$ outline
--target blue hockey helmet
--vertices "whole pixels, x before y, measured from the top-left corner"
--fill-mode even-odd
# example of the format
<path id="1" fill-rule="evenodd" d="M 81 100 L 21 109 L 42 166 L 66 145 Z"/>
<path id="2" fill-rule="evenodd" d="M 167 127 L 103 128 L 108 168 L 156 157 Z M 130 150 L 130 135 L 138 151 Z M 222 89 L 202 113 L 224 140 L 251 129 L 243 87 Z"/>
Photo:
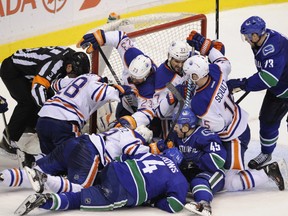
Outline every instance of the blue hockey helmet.
<path id="1" fill-rule="evenodd" d="M 179 148 L 174 147 L 173 148 L 169 148 L 163 151 L 162 155 L 165 157 L 169 158 L 171 160 L 178 166 L 180 165 L 183 159 L 183 154 L 177 149 Z"/>
<path id="2" fill-rule="evenodd" d="M 266 33 L 266 24 L 264 20 L 258 16 L 252 16 L 243 22 L 243 23 L 240 30 L 241 34 L 246 35 L 250 41 L 252 37 L 253 32 L 254 33 L 258 34 L 259 37 Z"/>
<path id="3" fill-rule="evenodd" d="M 176 122 L 179 126 L 179 127 L 183 132 L 187 132 L 190 128 L 195 128 L 197 124 L 198 120 L 196 116 L 192 111 L 191 108 L 187 107 L 182 110 Z M 174 122 L 176 118 L 177 117 L 176 114 L 174 114 L 173 119 Z"/>

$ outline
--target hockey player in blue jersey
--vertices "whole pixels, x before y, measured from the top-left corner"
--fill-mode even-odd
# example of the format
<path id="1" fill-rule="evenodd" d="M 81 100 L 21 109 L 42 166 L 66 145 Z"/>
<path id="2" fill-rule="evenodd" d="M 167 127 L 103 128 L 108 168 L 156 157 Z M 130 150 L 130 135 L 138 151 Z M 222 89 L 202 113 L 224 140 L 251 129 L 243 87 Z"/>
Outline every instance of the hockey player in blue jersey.
<path id="1" fill-rule="evenodd" d="M 227 84 L 230 91 L 241 90 L 248 92 L 266 90 L 266 92 L 259 115 L 260 127 L 260 135 L 261 153 L 249 162 L 248 166 L 253 169 L 256 169 L 265 163 L 271 160 L 273 151 L 276 145 L 279 134 L 279 129 L 281 121 L 288 111 L 288 39 L 284 36 L 276 31 L 266 28 L 266 24 L 264 20 L 257 16 L 252 16 L 243 22 L 240 31 L 244 38 L 251 46 L 254 55 L 257 72 L 248 78 L 234 79 L 230 79 Z"/>
<path id="2" fill-rule="evenodd" d="M 174 134 L 170 137 L 174 144 L 180 151 L 183 155 L 183 160 L 180 166 L 181 171 L 186 177 L 190 185 L 190 190 L 192 193 L 194 201 L 185 205 L 188 210 L 203 215 L 210 215 L 212 211 L 211 208 L 211 203 L 213 199 L 213 195 L 223 189 L 225 181 L 225 176 L 224 165 L 226 158 L 226 150 L 217 134 L 204 127 L 197 125 L 198 119 L 189 107 L 182 110 L 178 120 L 174 114 L 173 121 L 177 121 L 174 129 Z M 158 141 L 158 147 L 162 150 L 167 148 L 163 143 Z"/>
<path id="3" fill-rule="evenodd" d="M 156 66 L 153 62 L 150 57 L 146 55 L 136 47 L 134 42 L 122 31 L 109 31 L 105 32 L 99 29 L 92 33 L 85 34 L 82 39 L 78 42 L 77 47 L 86 48 L 86 52 L 89 53 L 98 49 L 98 47 L 103 45 L 115 47 L 119 53 L 124 67 L 122 75 L 123 83 L 137 89 L 139 94 L 136 96 L 132 96 L 132 104 L 129 104 L 126 98 L 124 97 L 117 107 L 116 112 L 116 117 L 122 126 L 131 127 L 129 128 L 134 129 L 140 125 L 149 125 L 154 117 L 154 113 L 152 105 L 154 92 Z M 136 112 L 131 108 L 136 107 Z"/>
<path id="4" fill-rule="evenodd" d="M 130 207 L 139 206 L 148 202 L 150 205 L 171 213 L 178 212 L 182 210 L 185 203 L 188 189 L 188 184 L 185 178 L 176 165 L 181 162 L 181 156 L 176 148 L 172 148 L 163 153 L 163 156 L 154 155 L 149 153 L 132 156 L 124 155 L 120 157 L 120 162 L 112 162 L 104 168 L 100 175 L 100 184 L 87 188 L 83 189 L 79 192 L 75 193 L 71 192 L 55 194 L 56 193 L 46 194 L 35 194 L 31 195 L 19 206 L 15 212 L 18 215 L 25 215 L 37 207 L 49 210 L 63 210 L 78 209 L 90 211 L 99 211 L 112 210 L 123 207 Z"/>
<path id="5" fill-rule="evenodd" d="M 224 166 L 227 154 L 226 149 L 217 133 L 215 133 L 208 129 L 198 125 L 198 119 L 189 107 L 182 110 L 177 120 L 175 114 L 173 120 L 177 122 L 174 128 L 174 133 L 171 139 L 176 147 L 178 148 L 183 155 L 183 160 L 180 166 L 181 171 L 186 177 L 190 185 L 190 190 L 192 193 L 194 201 L 186 204 L 185 206 L 188 210 L 200 215 L 210 216 L 212 212 L 211 207 L 211 203 L 214 194 L 222 190 L 231 191 L 240 191 L 260 186 L 268 182 L 270 177 L 274 181 L 280 190 L 284 190 L 284 180 L 278 163 L 274 162 L 268 165 L 263 167 L 259 170 L 243 170 L 239 172 L 238 170 L 226 170 Z M 164 143 L 164 139 L 157 142 L 159 143 L 150 144 L 151 149 L 158 150 L 156 151 L 160 152 L 168 148 Z M 283 164 L 283 169 L 286 169 L 285 164 Z"/>

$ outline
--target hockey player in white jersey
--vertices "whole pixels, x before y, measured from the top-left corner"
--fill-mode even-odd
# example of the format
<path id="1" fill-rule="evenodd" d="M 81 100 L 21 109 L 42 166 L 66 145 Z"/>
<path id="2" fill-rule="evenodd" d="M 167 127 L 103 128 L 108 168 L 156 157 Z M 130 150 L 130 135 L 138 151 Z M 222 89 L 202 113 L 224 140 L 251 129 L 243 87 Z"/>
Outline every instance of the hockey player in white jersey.
<path id="1" fill-rule="evenodd" d="M 242 109 L 234 101 L 232 96 L 229 92 L 226 81 L 231 70 L 231 66 L 229 60 L 217 49 L 213 47 L 211 41 L 193 30 L 187 39 L 187 42 L 203 55 L 196 55 L 187 59 L 183 67 L 184 73 L 188 74 L 196 85 L 196 91 L 191 102 L 191 106 L 192 110 L 200 120 L 200 125 L 206 127 L 212 131 L 218 133 L 227 151 L 227 157 L 225 165 L 225 169 L 245 170 L 244 159 L 244 154 L 250 140 L 250 130 L 248 124 L 248 113 Z"/>
<path id="2" fill-rule="evenodd" d="M 89 53 L 98 49 L 98 47 L 103 45 L 115 47 L 119 53 L 123 63 L 124 69 L 122 75 L 123 83 L 137 89 L 140 94 L 136 96 L 131 96 L 132 100 L 132 104 L 129 104 L 127 100 L 123 97 L 122 103 L 119 103 L 116 112 L 116 117 L 123 126 L 131 127 L 133 129 L 140 125 L 149 125 L 154 117 L 154 113 L 152 105 L 153 100 L 156 66 L 151 59 L 135 46 L 134 42 L 122 31 L 109 31 L 105 32 L 102 30 L 97 30 L 93 33 L 85 34 L 82 39 L 78 42 L 77 47 L 86 48 L 86 52 Z M 133 107 L 138 110 L 134 113 Z M 131 117 L 126 115 L 131 115 Z"/>
<path id="3" fill-rule="evenodd" d="M 54 192 L 75 192 L 93 185 L 97 175 L 98 171 L 122 154 L 132 155 L 149 152 L 150 148 L 146 144 L 152 140 L 153 132 L 143 125 L 133 130 L 126 128 L 113 128 L 106 132 L 98 134 L 84 134 L 76 138 L 72 138 L 61 145 L 56 147 L 50 154 L 34 162 L 33 169 L 25 168 L 32 177 L 36 175 L 37 170 L 44 172 L 47 176 L 48 180 L 45 184 L 45 188 Z M 7 169 L 0 172 L 0 185 L 8 187 L 24 187 L 32 188 L 26 174 L 23 169 L 13 168 L 15 169 Z M 30 178 L 34 189 L 38 192 L 43 191 L 44 185 L 40 182 L 35 181 Z M 63 173 L 67 173 L 67 178 L 61 177 Z"/>
<path id="4" fill-rule="evenodd" d="M 154 107 L 156 115 L 161 119 L 171 119 L 176 105 L 177 105 L 172 94 L 166 86 L 168 82 L 172 83 L 179 91 L 183 91 L 183 85 L 188 79 L 188 75 L 183 72 L 183 66 L 185 61 L 190 57 L 194 55 L 194 47 L 189 45 L 186 41 L 176 40 L 178 41 L 172 41 L 168 49 L 168 57 L 157 69 L 155 81 Z M 212 46 L 219 50 L 219 46 L 215 46 L 222 43 L 220 42 L 213 42 Z M 191 86 L 192 90 L 192 95 L 194 90 L 194 86 Z M 164 133 L 164 139 L 166 136 Z M 224 51 L 220 49 L 220 51 Z"/>
<path id="5" fill-rule="evenodd" d="M 191 79 L 196 83 L 196 91 L 191 102 L 191 106 L 192 110 L 200 120 L 200 125 L 208 128 L 212 131 L 218 133 L 227 152 L 227 156 L 224 168 L 229 171 L 226 174 L 226 179 L 233 179 L 230 181 L 226 181 L 225 187 L 232 191 L 249 189 L 265 180 L 264 176 L 270 175 L 278 169 L 278 165 L 274 164 L 263 169 L 265 172 L 256 172 L 245 169 L 244 156 L 250 141 L 250 131 L 248 123 L 248 114 L 235 103 L 232 96 L 229 92 L 226 81 L 231 69 L 230 63 L 226 57 L 218 50 L 211 46 L 211 41 L 205 38 L 197 32 L 192 31 L 186 41 L 194 46 L 196 50 L 203 54 L 193 56 L 187 59 L 183 67 L 184 72 L 190 75 Z M 278 186 L 279 190 L 284 190 L 284 185 L 283 178 L 278 177 L 273 179 Z M 207 57 L 202 55 L 208 55 L 210 63 L 209 64 Z"/>
<path id="6" fill-rule="evenodd" d="M 166 138 L 168 130 L 169 121 L 172 117 L 173 112 L 177 103 L 173 103 L 169 100 L 167 100 L 167 95 L 170 91 L 166 86 L 167 83 L 170 82 L 175 86 L 182 84 L 188 79 L 183 72 L 183 65 L 185 61 L 189 57 L 193 54 L 193 50 L 186 41 L 176 40 L 178 41 L 172 41 L 168 49 L 168 57 L 157 69 L 155 76 L 155 93 L 153 97 L 153 105 L 155 112 L 156 116 L 161 119 L 162 133 L 162 137 Z"/>
<path id="7" fill-rule="evenodd" d="M 55 147 L 62 144 L 66 140 L 72 137 L 76 137 L 81 134 L 81 130 L 90 116 L 92 114 L 100 107 L 104 105 L 108 101 L 120 101 L 120 97 L 127 94 L 132 94 L 136 92 L 131 87 L 123 85 L 116 85 L 110 86 L 106 83 L 101 82 L 101 77 L 95 74 L 86 74 L 76 78 L 66 86 L 60 90 L 60 85 L 58 85 L 58 92 L 50 99 L 46 101 L 44 105 L 38 113 L 39 117 L 36 127 L 40 143 L 40 146 L 42 153 L 47 154 L 51 152 Z"/>

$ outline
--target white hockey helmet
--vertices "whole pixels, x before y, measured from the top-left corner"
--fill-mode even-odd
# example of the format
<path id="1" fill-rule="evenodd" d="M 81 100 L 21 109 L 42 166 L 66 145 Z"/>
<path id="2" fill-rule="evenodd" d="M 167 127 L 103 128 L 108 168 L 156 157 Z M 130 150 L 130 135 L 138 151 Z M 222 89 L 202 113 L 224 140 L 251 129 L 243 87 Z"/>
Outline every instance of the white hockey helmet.
<path id="1" fill-rule="evenodd" d="M 168 61 L 172 60 L 170 59 L 172 58 L 176 59 L 180 61 L 184 61 L 190 56 L 191 52 L 191 48 L 187 42 L 179 40 L 175 41 L 172 41 L 172 42 L 169 47 L 168 52 Z"/>
<path id="2" fill-rule="evenodd" d="M 208 60 L 205 56 L 199 55 L 194 55 L 186 60 L 183 66 L 183 69 L 184 73 L 189 75 L 193 81 L 197 81 L 202 78 L 206 76 L 209 72 L 209 64 Z M 192 78 L 192 74 L 196 74 L 198 77 L 198 79 L 196 80 Z"/>
<path id="3" fill-rule="evenodd" d="M 144 79 L 149 75 L 152 65 L 151 59 L 143 55 L 138 55 L 137 57 L 132 60 L 130 64 L 128 69 L 130 74 L 131 78 L 138 79 Z"/>
<path id="4" fill-rule="evenodd" d="M 139 126 L 134 130 L 138 133 L 144 138 L 147 143 L 150 143 L 153 137 L 153 132 L 144 125 L 141 125 Z"/>

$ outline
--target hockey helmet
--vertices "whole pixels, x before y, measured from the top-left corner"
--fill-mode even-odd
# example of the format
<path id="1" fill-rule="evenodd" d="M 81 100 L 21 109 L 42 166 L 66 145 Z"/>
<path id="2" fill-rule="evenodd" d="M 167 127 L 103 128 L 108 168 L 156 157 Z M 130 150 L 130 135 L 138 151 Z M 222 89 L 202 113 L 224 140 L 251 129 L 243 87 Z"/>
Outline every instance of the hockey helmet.
<path id="1" fill-rule="evenodd" d="M 177 166 L 181 166 L 180 165 L 183 159 L 183 155 L 179 150 L 178 148 L 174 147 L 173 148 L 169 148 L 163 151 L 162 155 L 168 158 L 174 162 Z"/>
<path id="2" fill-rule="evenodd" d="M 207 57 L 200 55 L 194 55 L 186 60 L 183 66 L 183 69 L 184 73 L 190 75 L 192 80 L 195 82 L 204 77 L 209 73 L 209 63 Z M 192 74 L 195 74 L 199 77 L 196 80 L 192 78 Z"/>
<path id="3" fill-rule="evenodd" d="M 247 36 L 250 41 L 251 41 L 252 37 L 253 32 L 254 33 L 258 34 L 259 37 L 266 33 L 266 24 L 264 20 L 258 16 L 252 16 L 245 20 L 241 26 L 240 31 L 241 34 Z"/>
<path id="4" fill-rule="evenodd" d="M 169 61 L 173 58 L 180 61 L 184 61 L 190 56 L 191 52 L 191 48 L 187 42 L 179 40 L 175 41 L 172 41 L 172 42 L 169 47 L 168 52 L 168 61 Z"/>
<path id="5" fill-rule="evenodd" d="M 75 52 L 67 58 L 65 62 L 65 66 L 69 64 L 72 64 L 72 72 L 76 74 L 77 76 L 91 72 L 90 71 L 90 62 L 88 56 L 83 52 Z"/>
<path id="6" fill-rule="evenodd" d="M 173 119 L 174 122 L 176 119 L 176 124 L 178 124 L 180 130 L 184 133 L 188 132 L 190 129 L 191 128 L 195 128 L 197 124 L 198 120 L 196 116 L 191 109 L 192 108 L 187 107 L 182 110 L 177 120 L 176 118 L 176 114 L 174 114 Z"/>
<path id="7" fill-rule="evenodd" d="M 146 79 L 150 73 L 152 67 L 152 63 L 150 58 L 142 54 L 140 55 L 139 55 L 131 61 L 131 62 L 128 69 L 129 71 L 130 77 L 134 79 Z"/>
<path id="8" fill-rule="evenodd" d="M 141 126 L 138 126 L 135 130 L 138 134 L 142 136 L 147 143 L 150 143 L 153 137 L 153 132 L 144 125 L 139 125 Z"/>

